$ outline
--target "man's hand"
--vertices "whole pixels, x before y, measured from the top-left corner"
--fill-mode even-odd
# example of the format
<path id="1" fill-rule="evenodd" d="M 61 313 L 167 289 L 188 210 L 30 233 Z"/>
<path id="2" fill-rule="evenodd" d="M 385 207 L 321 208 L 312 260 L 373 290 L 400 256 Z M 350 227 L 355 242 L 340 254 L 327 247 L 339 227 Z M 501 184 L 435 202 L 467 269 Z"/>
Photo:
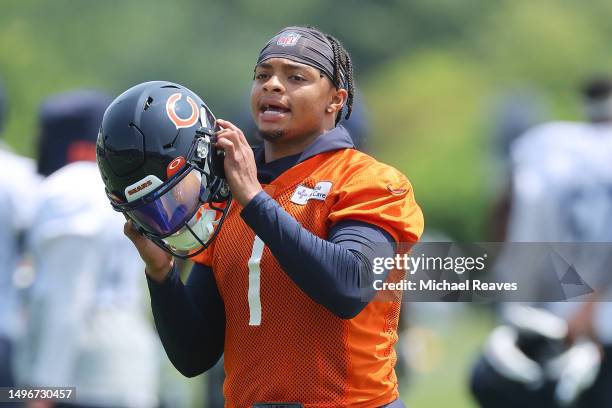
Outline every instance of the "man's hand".
<path id="1" fill-rule="evenodd" d="M 234 198 L 238 203 L 244 207 L 256 194 L 262 190 L 257 178 L 257 170 L 253 153 L 242 131 L 232 123 L 218 118 L 217 123 L 222 128 L 217 134 L 217 140 L 216 147 L 225 151 L 224 167 L 226 178 Z"/>
<path id="2" fill-rule="evenodd" d="M 150 278 L 157 282 L 162 282 L 171 270 L 174 262 L 173 257 L 139 232 L 130 219 L 124 224 L 124 234 L 132 241 L 146 265 L 145 271 Z"/>

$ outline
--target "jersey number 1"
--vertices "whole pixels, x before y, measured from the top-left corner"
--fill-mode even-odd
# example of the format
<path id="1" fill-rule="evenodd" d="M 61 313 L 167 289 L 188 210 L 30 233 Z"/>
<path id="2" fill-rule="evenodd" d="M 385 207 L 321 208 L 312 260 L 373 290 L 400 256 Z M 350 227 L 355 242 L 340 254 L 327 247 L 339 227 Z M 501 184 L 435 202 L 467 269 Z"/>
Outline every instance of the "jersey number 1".
<path id="1" fill-rule="evenodd" d="M 248 261 L 248 267 L 249 271 L 248 278 L 248 293 L 249 315 L 249 326 L 257 326 L 261 325 L 261 317 L 262 313 L 261 308 L 260 287 L 261 275 L 261 270 L 260 266 L 265 244 L 258 236 L 255 236 L 251 256 Z"/>

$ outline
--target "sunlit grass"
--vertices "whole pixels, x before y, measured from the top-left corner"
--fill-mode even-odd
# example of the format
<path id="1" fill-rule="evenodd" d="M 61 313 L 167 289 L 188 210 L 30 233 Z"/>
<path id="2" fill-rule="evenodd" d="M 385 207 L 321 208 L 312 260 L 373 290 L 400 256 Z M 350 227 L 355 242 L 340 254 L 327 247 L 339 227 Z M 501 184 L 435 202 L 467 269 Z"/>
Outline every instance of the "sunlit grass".
<path id="1" fill-rule="evenodd" d="M 435 311 L 427 314 L 427 320 L 422 319 L 412 330 L 413 334 L 401 341 L 405 344 L 411 340 L 415 343 L 424 342 L 423 344 L 408 345 L 408 350 L 429 354 L 429 358 L 421 359 L 417 357 L 419 370 L 413 369 L 410 373 L 408 382 L 401 385 L 400 392 L 402 399 L 408 408 L 469 408 L 477 407 L 469 393 L 468 382 L 470 369 L 483 341 L 491 330 L 491 323 L 486 313 L 458 304 L 446 304 L 445 315 L 436 317 Z"/>

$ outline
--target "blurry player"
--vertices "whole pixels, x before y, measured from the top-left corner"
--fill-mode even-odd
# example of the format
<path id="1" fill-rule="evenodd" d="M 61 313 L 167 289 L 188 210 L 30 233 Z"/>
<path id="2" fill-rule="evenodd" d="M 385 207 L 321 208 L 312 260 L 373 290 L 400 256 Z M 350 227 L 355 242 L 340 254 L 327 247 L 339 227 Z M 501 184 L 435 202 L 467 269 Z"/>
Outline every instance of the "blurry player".
<path id="1" fill-rule="evenodd" d="M 16 289 L 13 283 L 13 277 L 19 261 L 22 248 L 24 231 L 30 220 L 33 207 L 33 194 L 37 187 L 38 179 L 35 173 L 35 166 L 33 161 L 15 154 L 0 139 L 0 311 L 0 387 L 5 387 L 13 385 L 15 380 L 13 367 L 14 343 L 18 334 L 18 319 Z M 6 117 L 6 99 L 4 91 L 0 82 L 0 134 Z"/>
<path id="2" fill-rule="evenodd" d="M 492 170 L 497 174 L 494 178 L 496 180 L 495 193 L 497 197 L 494 201 L 489 223 L 490 227 L 488 239 L 495 242 L 505 241 L 512 197 L 511 186 L 511 177 L 512 165 L 510 155 L 510 147 L 515 140 L 537 124 L 542 123 L 547 116 L 547 111 L 543 102 L 537 93 L 531 90 L 513 90 L 504 94 L 493 105 L 492 111 L 488 113 L 493 119 L 492 139 L 493 155 L 495 166 Z"/>
<path id="3" fill-rule="evenodd" d="M 130 152 L 120 140 L 140 140 L 133 129 L 139 129 L 146 146 L 159 138 L 165 123 L 175 123 L 173 143 L 180 146 L 195 137 L 196 122 L 190 122 L 200 99 L 171 83 L 157 88 L 135 87 L 116 99 L 105 115 L 99 140 L 98 160 L 113 204 L 131 218 L 125 229 L 145 260 L 156 324 L 169 358 L 184 375 L 195 376 L 209 369 L 224 352 L 226 407 L 259 407 L 271 402 L 280 407 L 401 407 L 394 370 L 396 333 L 400 302 L 372 302 L 372 256 L 393 256 L 397 242 L 414 244 L 422 233 L 423 219 L 405 175 L 354 149 L 349 133 L 337 123 L 350 114 L 354 90 L 352 64 L 346 50 L 336 39 L 313 28 L 289 27 L 276 34 L 263 48 L 256 63 L 251 96 L 252 115 L 264 140 L 264 148 L 253 152 L 240 129 L 227 121 L 217 120 L 216 147 L 225 151 L 224 171 L 234 199 L 227 216 L 207 250 L 193 258 L 197 262 L 185 286 L 179 280 L 170 255 L 138 233 L 137 227 L 164 248 L 176 233 L 198 224 L 186 215 L 186 223 L 171 224 L 172 218 L 143 212 L 154 203 L 167 203 L 164 190 L 175 188 L 175 176 L 155 173 L 155 178 L 140 174 L 141 168 L 171 150 L 161 150 L 159 154 Z M 145 189 L 157 178 L 162 186 L 149 193 L 148 203 L 130 204 L 130 182 Z M 110 171 L 121 168 L 123 183 Z M 196 168 L 198 161 L 189 156 L 185 161 Z M 206 135 L 197 143 L 204 152 Z M 153 117 L 155 113 L 167 117 L 165 122 Z M 194 107 L 176 101 L 194 101 Z M 374 242 L 384 249 L 373 252 Z M 209 178 L 206 169 L 201 170 L 202 177 Z M 159 149 L 173 144 L 158 143 Z M 182 127 L 186 120 L 192 127 Z"/>
<path id="4" fill-rule="evenodd" d="M 46 178 L 40 188 L 37 211 L 29 236 L 29 242 L 35 265 L 36 277 L 31 296 L 28 340 L 31 359 L 27 376 L 28 383 L 35 386 L 76 386 L 77 406 L 115 407 L 151 407 L 157 404 L 158 357 L 155 335 L 146 318 L 143 308 L 141 278 L 142 263 L 133 247 L 120 231 L 125 219 L 108 207 L 95 161 L 95 141 L 104 110 L 111 101 L 109 97 L 96 91 L 78 90 L 52 96 L 40 106 L 40 133 L 38 141 L 38 170 Z"/>
<path id="5" fill-rule="evenodd" d="M 507 238 L 508 242 L 553 242 L 586 243 L 612 242 L 612 168 L 609 163 L 612 158 L 612 82 L 605 78 L 594 78 L 582 88 L 588 122 L 553 122 L 534 127 L 518 139 L 512 146 L 513 176 L 512 207 Z M 566 337 L 569 342 L 579 344 L 585 339 L 592 339 L 603 346 L 603 359 L 599 375 L 593 387 L 588 390 L 576 389 L 584 394 L 576 403 L 581 407 L 612 407 L 612 394 L 609 384 L 612 379 L 612 367 L 610 363 L 612 352 L 612 309 L 609 303 L 598 302 L 595 296 L 585 302 L 568 302 L 544 305 L 550 310 L 564 318 L 567 324 Z M 505 273 L 514 274 L 533 270 L 535 265 L 521 265 L 519 260 L 513 260 Z M 607 259 L 592 259 L 588 261 L 597 265 L 600 275 L 606 275 Z M 544 275 L 532 277 L 533 287 L 548 290 Z M 558 406 L 551 393 L 547 395 L 551 406 Z M 575 381 L 580 381 L 579 370 L 574 370 Z M 514 390 L 513 396 L 521 398 Z M 585 245 L 583 251 L 587 252 L 589 248 Z"/>

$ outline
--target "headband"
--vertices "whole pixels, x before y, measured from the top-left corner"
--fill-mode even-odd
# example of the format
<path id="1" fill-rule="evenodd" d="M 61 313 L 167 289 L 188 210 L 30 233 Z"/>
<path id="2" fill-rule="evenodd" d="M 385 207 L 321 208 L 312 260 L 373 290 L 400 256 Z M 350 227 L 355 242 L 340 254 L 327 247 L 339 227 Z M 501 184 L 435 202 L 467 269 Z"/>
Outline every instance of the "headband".
<path id="1" fill-rule="evenodd" d="M 268 59 L 273 58 L 284 58 L 311 66 L 320 70 L 328 77 L 337 88 L 345 88 L 344 79 L 346 76 L 341 67 L 338 67 L 340 73 L 341 83 L 337 83 L 335 76 L 334 52 L 331 43 L 323 34 L 316 30 L 308 28 L 295 26 L 283 29 L 272 38 L 268 42 L 260 52 L 257 62 L 258 65 Z"/>

